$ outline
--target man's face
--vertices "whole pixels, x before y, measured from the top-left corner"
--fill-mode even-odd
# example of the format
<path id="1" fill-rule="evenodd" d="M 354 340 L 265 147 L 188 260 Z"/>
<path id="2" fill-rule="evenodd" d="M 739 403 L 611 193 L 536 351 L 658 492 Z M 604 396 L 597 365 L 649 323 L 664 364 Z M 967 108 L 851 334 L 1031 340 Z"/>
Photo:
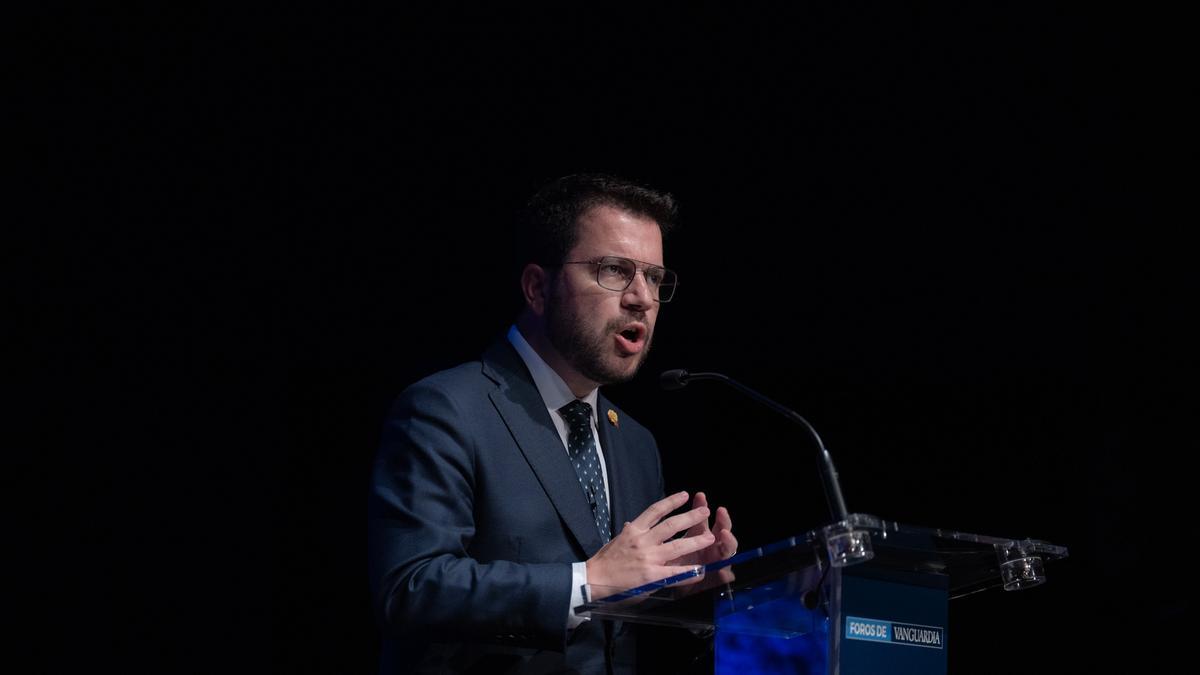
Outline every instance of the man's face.
<path id="1" fill-rule="evenodd" d="M 596 283 L 596 265 L 563 265 L 552 282 L 546 309 L 547 334 L 552 345 L 578 374 L 599 385 L 623 382 L 632 378 L 648 355 L 659 306 L 641 271 L 641 265 L 630 286 L 623 291 L 604 289 Z M 661 231 L 655 221 L 609 206 L 599 206 L 588 211 L 580 218 L 579 239 L 566 257 L 566 261 L 593 261 L 605 256 L 618 256 L 663 267 Z"/>

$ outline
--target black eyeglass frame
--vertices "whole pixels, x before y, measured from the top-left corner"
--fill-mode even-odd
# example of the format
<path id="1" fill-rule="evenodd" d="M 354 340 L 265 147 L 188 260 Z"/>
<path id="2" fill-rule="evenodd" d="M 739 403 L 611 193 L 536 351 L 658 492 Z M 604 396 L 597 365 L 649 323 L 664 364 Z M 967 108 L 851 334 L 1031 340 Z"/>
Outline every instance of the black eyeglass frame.
<path id="1" fill-rule="evenodd" d="M 543 267 L 550 267 L 575 264 L 585 264 L 596 265 L 596 282 L 602 289 L 623 292 L 631 286 L 639 270 L 647 281 L 647 285 L 653 292 L 655 301 L 661 303 L 670 302 L 673 298 L 679 283 L 678 274 L 673 270 L 656 265 L 620 256 L 602 256 L 599 260 L 565 261 L 556 265 L 543 265 Z M 605 262 L 610 260 L 621 261 L 633 264 L 634 272 L 628 279 L 622 288 L 615 288 L 605 285 L 601 280 L 601 270 Z M 656 270 L 673 275 L 674 281 L 669 286 L 651 284 L 646 276 L 646 270 Z M 669 288 L 669 294 L 666 299 L 662 299 L 663 288 Z"/>

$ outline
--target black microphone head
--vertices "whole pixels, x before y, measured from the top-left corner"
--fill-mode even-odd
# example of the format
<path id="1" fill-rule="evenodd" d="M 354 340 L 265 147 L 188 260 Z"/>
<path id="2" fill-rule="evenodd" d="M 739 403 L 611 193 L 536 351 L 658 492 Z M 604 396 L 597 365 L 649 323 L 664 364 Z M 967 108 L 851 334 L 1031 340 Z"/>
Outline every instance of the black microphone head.
<path id="1" fill-rule="evenodd" d="M 687 385 L 688 381 L 688 372 L 683 369 L 673 369 L 661 373 L 659 380 L 662 388 L 666 390 L 676 390 L 681 389 Z"/>

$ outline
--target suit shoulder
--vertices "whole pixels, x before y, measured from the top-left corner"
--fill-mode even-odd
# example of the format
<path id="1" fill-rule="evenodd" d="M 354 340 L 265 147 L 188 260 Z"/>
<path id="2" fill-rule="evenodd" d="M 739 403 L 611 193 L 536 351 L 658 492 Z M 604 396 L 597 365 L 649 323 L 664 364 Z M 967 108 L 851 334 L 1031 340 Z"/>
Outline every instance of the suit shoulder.
<path id="1" fill-rule="evenodd" d="M 396 399 L 396 405 L 400 406 L 435 400 L 465 404 L 495 388 L 495 383 L 483 374 L 483 364 L 479 361 L 471 361 L 429 375 L 407 386 Z"/>
<path id="2" fill-rule="evenodd" d="M 483 373 L 483 363 L 477 360 L 467 362 L 450 368 L 433 373 L 411 384 L 407 389 L 438 389 L 453 390 L 465 388 L 491 382 Z"/>

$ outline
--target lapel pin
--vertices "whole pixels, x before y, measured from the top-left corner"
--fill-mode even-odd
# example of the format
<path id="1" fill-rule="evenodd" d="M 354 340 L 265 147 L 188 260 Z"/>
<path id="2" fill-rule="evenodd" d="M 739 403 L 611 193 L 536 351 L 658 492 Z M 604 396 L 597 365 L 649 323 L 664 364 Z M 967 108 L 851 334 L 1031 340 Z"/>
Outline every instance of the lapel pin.
<path id="1" fill-rule="evenodd" d="M 613 426 L 619 428 L 619 421 L 617 413 L 613 410 L 609 409 L 607 413 L 608 419 Z"/>

